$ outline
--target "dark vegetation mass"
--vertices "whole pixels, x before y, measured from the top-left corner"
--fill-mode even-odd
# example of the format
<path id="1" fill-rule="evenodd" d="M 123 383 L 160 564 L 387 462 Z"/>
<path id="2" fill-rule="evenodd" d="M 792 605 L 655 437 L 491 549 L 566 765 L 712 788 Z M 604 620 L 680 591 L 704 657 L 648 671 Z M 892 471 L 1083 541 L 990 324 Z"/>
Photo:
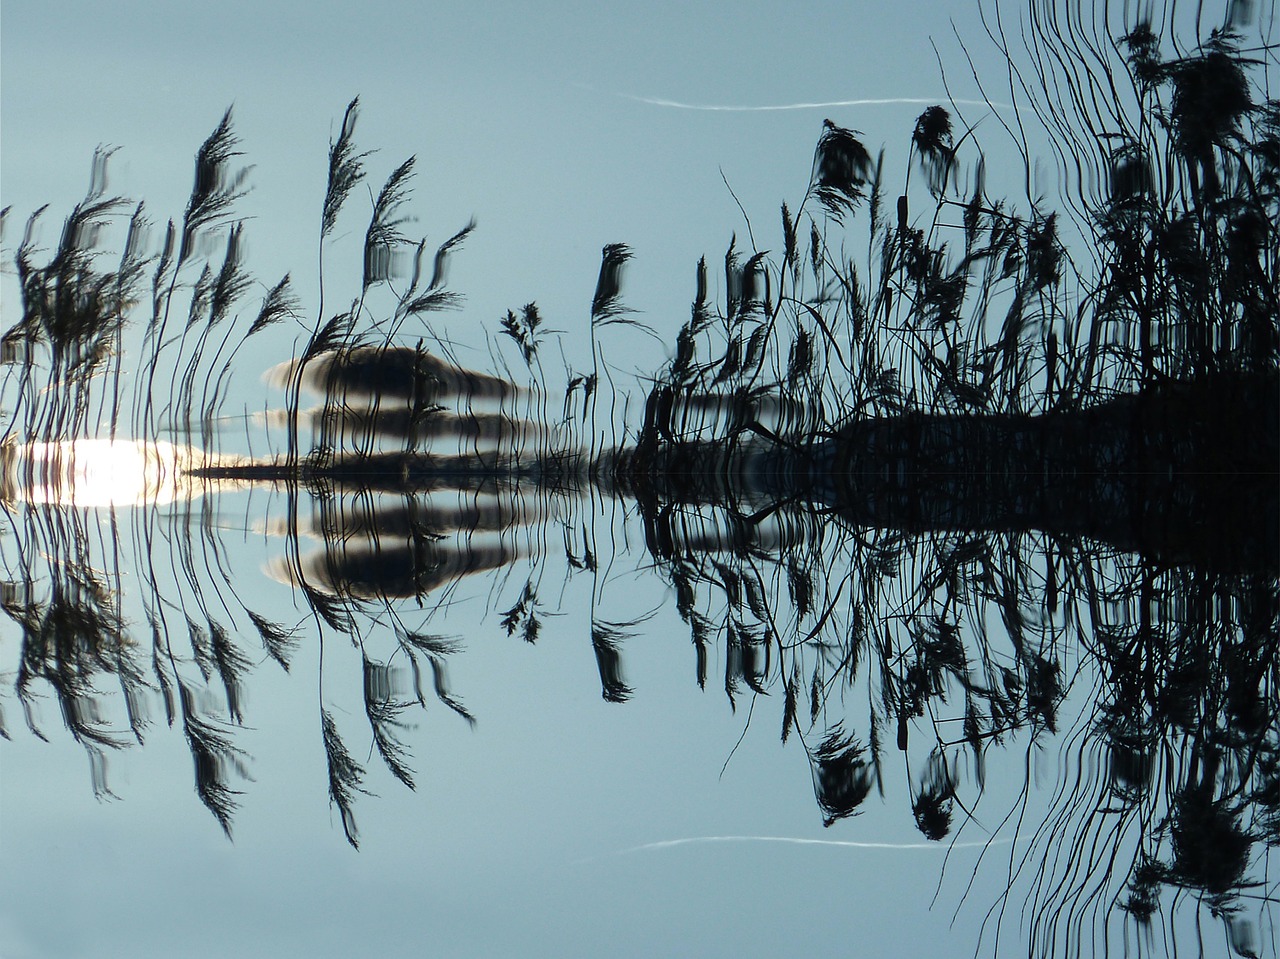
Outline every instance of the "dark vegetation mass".
<path id="1" fill-rule="evenodd" d="M 1267 93 L 1273 48 L 1243 46 L 1240 3 L 1194 47 L 1179 46 L 1142 20 L 1113 35 L 1066 4 L 1033 4 L 1015 46 L 996 7 L 990 36 L 1008 59 L 1017 120 L 1003 128 L 1032 170 L 1031 121 L 1046 127 L 1067 189 L 1058 203 L 1003 197 L 987 183 L 976 124 L 939 105 L 920 114 L 896 178 L 855 131 L 824 122 L 804 195 L 781 206 L 773 253 L 733 239 L 716 269 L 698 262 L 691 314 L 625 420 L 605 352 L 611 326 L 642 327 L 622 298 L 627 246 L 606 246 L 590 308 L 591 364 L 554 386 L 543 363 L 552 332 L 534 301 L 495 322 L 524 371 L 464 369 L 431 321 L 461 301 L 446 285 L 447 265 L 475 226 L 469 223 L 433 250 L 405 234 L 413 158 L 396 167 L 372 198 L 356 295 L 335 311 L 324 259 L 335 228 L 367 174 L 353 99 L 331 144 L 318 243 L 322 282 L 307 319 L 288 275 L 252 294 L 238 205 L 248 186 L 229 112 L 198 151 L 191 200 L 152 252 L 144 208 L 107 193 L 107 151 L 95 155 L 91 185 L 47 256 L 36 247 L 41 210 L 29 217 L 13 255 L 23 314 L 0 340 L 6 368 L 5 504 L 20 547 L 6 562 L 3 608 L 23 632 L 17 698 L 36 736 L 35 691 L 52 689 L 65 725 L 90 753 L 96 790 L 107 793 L 105 754 L 146 735 L 148 690 L 189 742 L 199 796 L 229 834 L 247 758 L 235 743 L 253 641 L 287 671 L 305 634 L 350 640 L 361 660 L 368 739 L 394 778 L 417 785 L 404 713 L 433 701 L 473 723 L 445 669 L 458 644 L 415 619 L 468 575 L 506 568 L 529 552 L 498 533 L 546 524 L 555 504 L 588 488 L 617 498 L 642 524 L 648 559 L 672 587 L 703 688 L 716 661 L 730 705 L 772 695 L 784 744 L 795 737 L 809 757 L 816 803 L 828 826 L 859 813 L 901 753 L 921 834 L 940 841 L 969 828 L 1018 833 L 1019 815 L 977 826 L 987 761 L 1001 749 L 1036 750 L 1055 734 L 1081 741 L 1098 766 L 1055 794 L 1049 819 L 1012 847 L 988 926 L 996 940 L 1023 925 L 1035 954 L 1090 954 L 1119 917 L 1146 927 L 1191 900 L 1220 920 L 1238 955 L 1258 954 L 1245 906 L 1271 900 L 1265 857 L 1280 841 L 1280 321 L 1280 104 Z M 135 527 L 147 638 L 129 639 L 120 607 L 121 535 L 80 509 L 36 503 L 29 492 L 74 467 L 73 438 L 149 439 L 164 433 L 193 442 L 176 467 L 195 484 L 258 483 L 280 490 L 290 535 L 285 574 L 307 603 L 303 621 L 284 624 L 240 603 L 214 531 L 185 506 L 183 535 L 169 536 L 152 510 Z M 219 456 L 217 421 L 245 343 L 287 320 L 306 331 L 272 376 L 284 395 L 282 452 L 262 458 Z M 564 528 L 569 575 L 591 578 L 591 641 L 605 701 L 628 701 L 624 646 L 642 623 L 609 618 L 595 531 Z M 323 701 L 319 716 L 332 800 L 351 844 L 368 769 Z M 546 613 L 534 575 L 500 614 L 505 635 L 537 643 Z M 141 338 L 132 396 L 122 387 L 125 336 L 140 314 Z M 298 542 L 305 501 L 324 548 L 305 556 Z M 104 685 L 120 687 L 127 723 L 103 720 Z M 125 218 L 123 250 L 109 262 L 99 234 Z M 1084 713 L 1060 716 L 1072 689 L 1093 683 Z M 376 313 L 372 293 L 390 290 L 394 307 Z"/>

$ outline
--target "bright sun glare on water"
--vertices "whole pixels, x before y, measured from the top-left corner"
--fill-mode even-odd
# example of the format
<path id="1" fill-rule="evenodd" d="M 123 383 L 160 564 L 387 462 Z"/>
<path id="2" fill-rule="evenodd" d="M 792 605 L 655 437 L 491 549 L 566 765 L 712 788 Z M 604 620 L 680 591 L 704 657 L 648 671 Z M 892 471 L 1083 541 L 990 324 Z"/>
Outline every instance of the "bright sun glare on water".
<path id="1" fill-rule="evenodd" d="M 57 442 L 32 442 L 6 447 L 0 454 L 3 465 L 3 497 L 6 501 L 81 507 L 118 507 L 165 504 L 197 494 L 197 486 L 184 474 L 195 458 L 191 447 L 178 447 L 166 441 L 153 442 L 84 438 Z"/>

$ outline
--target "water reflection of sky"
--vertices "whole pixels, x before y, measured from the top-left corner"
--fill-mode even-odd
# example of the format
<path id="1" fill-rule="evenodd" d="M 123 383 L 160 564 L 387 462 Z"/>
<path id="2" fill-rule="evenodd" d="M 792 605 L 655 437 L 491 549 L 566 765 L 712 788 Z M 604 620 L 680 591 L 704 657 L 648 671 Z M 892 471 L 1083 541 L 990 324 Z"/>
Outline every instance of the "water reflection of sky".
<path id="1" fill-rule="evenodd" d="M 60 735 L 54 702 L 41 715 L 52 744 L 20 733 L 4 749 L 5 858 L 18 867 L 5 889 L 5 955 L 145 955 L 416 954 L 423 949 L 452 955 L 535 954 L 774 953 L 803 945 L 833 947 L 851 936 L 891 948 L 905 932 L 882 917 L 927 904 L 944 852 L 939 848 L 907 851 L 742 844 L 625 852 L 648 842 L 708 835 L 789 836 L 919 843 L 905 798 L 889 783 L 892 813 L 856 830 L 821 829 L 803 751 L 778 749 L 776 705 L 767 702 L 721 776 L 746 717 L 692 682 L 692 648 L 669 608 L 624 650 L 634 699 L 622 707 L 602 702 L 578 582 L 568 586 L 563 617 L 551 618 L 535 648 L 503 634 L 496 614 L 447 621 L 467 647 L 449 662 L 451 686 L 480 720 L 473 731 L 440 705 L 413 717 L 410 737 L 419 789 L 412 794 L 371 761 L 370 795 L 360 801 L 361 852 L 349 851 L 328 802 L 316 704 L 317 648 L 303 642 L 287 676 L 268 660 L 256 667 L 246 687 L 246 726 L 235 737 L 250 758 L 230 845 L 191 791 L 191 760 L 180 735 L 164 728 L 156 696 L 145 747 L 110 756 L 108 785 L 118 799 L 92 802 L 82 748 Z M 328 640 L 325 703 L 348 729 L 361 718 L 360 661 L 345 639 Z M 241 575 L 243 601 L 283 619 L 292 595 L 263 576 Z M 624 575 L 613 591 L 618 611 L 663 603 L 662 589 L 650 578 Z M 229 504 L 220 521 L 234 567 L 253 570 L 268 539 L 236 544 Z M 456 599 L 484 611 L 487 580 L 465 586 Z M 916 937 L 925 923 L 942 937 L 949 916 L 943 911 L 912 921 Z"/>
<path id="2" fill-rule="evenodd" d="M 230 844 L 192 792 L 191 757 L 178 729 L 165 729 L 159 689 L 143 695 L 145 747 L 109 752 L 103 799 L 91 799 L 85 751 L 61 730 L 53 696 L 37 702 L 34 719 L 51 743 L 18 729 L 6 748 L 3 804 L 6 857 L 22 866 L 6 890 L 6 947 L 13 956 L 99 954 L 101 943 L 123 944 L 131 954 L 414 953 L 423 948 L 449 954 L 763 954 L 840 949 L 851 939 L 885 952 L 978 941 L 979 927 L 1015 851 L 1007 817 L 1029 772 L 1038 785 L 1025 815 L 1037 823 L 1057 781 L 1075 771 L 1018 735 L 987 762 L 986 791 L 953 848 L 923 842 L 910 809 L 928 727 L 910 758 L 888 751 L 883 800 L 873 795 L 863 815 L 824 830 L 804 749 L 779 746 L 781 694 L 756 697 L 740 686 L 733 710 L 716 676 L 725 668 L 723 644 L 712 647 L 708 688 L 699 690 L 688 628 L 642 552 L 600 555 L 612 568 L 597 599 L 602 613 L 619 620 L 654 614 L 621 648 L 629 702 L 605 703 L 586 616 L 592 582 L 552 550 L 503 570 L 466 577 L 449 593 L 447 614 L 424 613 L 423 626 L 458 638 L 462 648 L 448 657 L 448 688 L 478 720 L 474 729 L 439 701 L 409 715 L 405 741 L 418 790 L 409 792 L 379 762 L 364 731 L 361 657 L 395 661 L 372 629 L 360 651 L 344 636 L 328 632 L 322 669 L 314 638 L 299 643 L 286 673 L 246 638 L 240 645 L 256 659 L 242 687 L 243 726 L 230 727 L 246 757 L 244 774 L 230 774 L 236 804 Z M 190 518 L 177 505 L 161 508 L 157 544 L 206 525 L 215 529 L 240 602 L 283 623 L 309 619 L 295 592 L 265 574 L 285 547 L 258 520 L 283 508 L 258 489 L 204 498 Z M 316 687 L 368 776 L 356 806 L 361 851 L 346 847 L 338 814 L 329 802 Z M 500 619 L 533 573 L 543 602 L 543 628 L 535 646 L 507 633 Z M 869 691 L 861 684 L 831 694 L 831 716 L 862 723 Z M 641 531 L 610 507 L 598 519 L 599 541 L 639 542 Z M 998 833 L 973 902 L 958 907 L 986 835 L 976 824 Z M 123 611 L 145 649 L 146 630 L 135 592 Z M 183 574 L 158 568 L 158 587 L 171 598 L 183 590 Z M 1086 689 L 1061 709 L 1064 729 L 1091 699 Z M 749 841 L 665 844 L 716 837 L 786 838 L 814 843 Z M 56 883 L 59 921 L 37 922 Z M 119 513 L 125 542 L 146 512 Z M 217 675 L 202 694 L 217 712 Z M 966 802 L 978 793 L 970 774 L 961 774 Z M 585 517 L 569 513 L 558 518 L 575 527 Z"/>
<path id="3" fill-rule="evenodd" d="M 318 647 L 302 641 L 287 674 L 265 658 L 253 668 L 237 743 L 249 757 L 230 844 L 192 793 L 190 752 L 155 700 L 145 748 L 110 755 L 108 800 L 94 801 L 84 751 L 62 731 L 52 699 L 38 719 L 51 744 L 28 735 L 10 706 L 0 801 L 5 873 L 0 892 L 0 949 L 6 956 L 159 955 L 749 955 L 970 951 L 994 896 L 989 891 L 958 907 L 978 852 L 953 850 L 933 909 L 944 851 L 742 842 L 637 848 L 684 838 L 745 835 L 919 846 L 906 771 L 899 761 L 866 814 L 823 830 L 804 750 L 779 746 L 780 696 L 729 703 L 713 682 L 699 691 L 692 645 L 664 584 L 645 572 L 639 530 L 593 500 L 564 506 L 576 530 L 593 513 L 612 565 L 600 606 L 619 621 L 657 611 L 623 650 L 630 702 L 606 704 L 590 639 L 590 584 L 552 550 L 537 555 L 548 615 L 536 646 L 506 635 L 499 621 L 533 568 L 527 550 L 512 570 L 464 579 L 439 627 L 466 647 L 449 661 L 449 686 L 479 720 L 474 730 L 440 702 L 410 720 L 416 793 L 398 783 L 355 734 L 349 742 L 371 771 L 357 809 L 362 849 L 352 852 L 328 798 L 317 692 Z M 335 7 L 235 4 L 154 12 L 149 4 L 6 5 L 3 36 L 4 198 L 17 221 L 43 202 L 68 205 L 81 196 L 94 146 L 119 143 L 112 188 L 145 199 L 157 220 L 182 212 L 193 150 L 231 102 L 254 179 L 248 249 L 255 274 L 272 279 L 290 270 L 306 299 L 314 289 L 314 242 L 327 140 L 351 95 L 362 95 L 361 146 L 381 150 L 369 163 L 375 181 L 408 153 L 418 153 L 417 226 L 436 243 L 475 216 L 479 223 L 449 278 L 469 305 L 449 321 L 485 366 L 482 325 L 535 298 L 578 366 L 600 245 L 625 240 L 636 249 L 626 297 L 667 339 L 687 313 L 695 261 L 747 230 L 733 196 L 773 235 L 778 202 L 802 190 L 823 116 L 865 131 L 869 142 L 903 143 L 920 105 L 839 106 L 767 113 L 687 110 L 628 98 L 742 106 L 942 96 L 929 34 L 957 66 L 962 61 L 936 3 L 855 9 L 830 3 L 788 13 L 769 6 L 533 10 L 517 4 L 470 5 L 465 12 L 395 4 Z M 244 604 L 292 623 L 306 610 L 270 568 L 283 547 L 267 530 L 282 498 L 256 489 L 204 502 Z M 1029 768 L 1045 805 L 1064 770 L 1053 756 L 1017 743 L 991 768 L 978 821 L 994 829 L 1012 808 Z M 360 655 L 343 636 L 326 643 L 324 706 L 351 729 L 362 720 Z M 657 346 L 622 341 L 605 347 L 625 371 L 661 360 Z M 981 36 L 972 5 L 947 7 L 966 39 Z M 337 272 L 358 262 L 359 216 L 353 216 Z M 171 550 L 152 546 L 159 574 L 180 589 Z M 996 887 L 1011 850 L 994 846 L 984 867 Z M 253 369 L 235 399 L 256 404 L 262 385 Z M 967 66 L 951 74 L 953 95 L 970 95 Z M 289 353 L 284 334 L 264 354 L 263 368 Z M 180 503 L 165 510 L 165 530 L 183 525 Z M 1066 718 L 1087 701 L 1087 687 L 1061 710 Z M 136 604 L 123 614 L 142 633 L 145 619 Z"/>
<path id="4" fill-rule="evenodd" d="M 55 702 L 46 699 L 38 716 L 51 744 L 17 730 L 6 751 L 3 801 L 6 860 L 19 865 L 5 891 L 6 955 L 167 954 L 415 954 L 422 949 L 453 955 L 528 954 L 759 954 L 840 948 L 850 937 L 886 951 L 963 934 L 972 941 L 984 907 L 963 910 L 957 931 L 948 923 L 977 851 L 952 851 L 942 905 L 929 913 L 945 848 L 921 849 L 900 764 L 866 816 L 823 830 L 803 750 L 778 746 L 779 699 L 741 697 L 735 714 L 713 680 L 705 693 L 694 683 L 694 651 L 659 582 L 618 568 L 603 599 L 618 618 L 658 607 L 658 615 L 624 647 L 625 675 L 634 695 L 624 706 L 603 702 L 584 613 L 588 583 L 553 561 L 542 572 L 543 593 L 561 604 L 534 647 L 504 633 L 498 616 L 525 571 L 518 564 L 507 583 L 488 576 L 466 583 L 452 597 L 458 607 L 438 626 L 462 638 L 465 648 L 449 660 L 449 686 L 479 720 L 474 730 L 438 702 L 411 717 L 410 744 L 418 790 L 410 793 L 381 767 L 362 736 L 360 657 L 343 636 L 325 642 L 324 701 L 369 769 L 370 796 L 358 800 L 361 852 L 349 850 L 327 796 L 316 694 L 319 665 L 314 642 L 302 642 L 286 674 L 264 657 L 245 684 L 245 725 L 234 736 L 249 758 L 229 844 L 192 792 L 190 756 L 179 732 L 165 728 L 156 692 L 145 746 L 110 755 L 106 783 L 116 798 L 92 801 L 84 751 L 60 731 Z M 284 587 L 254 573 L 278 540 L 234 532 L 236 497 L 228 495 L 217 520 L 244 603 L 286 621 L 297 602 Z M 705 836 L 759 836 L 909 845 L 905 850 L 741 842 L 636 850 L 646 844 Z M 992 827 L 1023 771 L 1013 755 L 1008 768 L 992 769 Z"/>

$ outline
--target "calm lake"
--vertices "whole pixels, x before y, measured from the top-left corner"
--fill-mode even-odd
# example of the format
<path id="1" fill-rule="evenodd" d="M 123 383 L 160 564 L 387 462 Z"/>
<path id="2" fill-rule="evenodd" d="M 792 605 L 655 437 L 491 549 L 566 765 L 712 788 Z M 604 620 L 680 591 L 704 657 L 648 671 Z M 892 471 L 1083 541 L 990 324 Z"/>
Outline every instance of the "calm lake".
<path id="1" fill-rule="evenodd" d="M 813 6 L 790 28 L 764 5 L 726 18 L 695 12 L 426 12 L 387 2 L 365 11 L 239 5 L 158 25 L 145 3 L 59 16 L 19 4 L 5 6 L 3 320 L 0 336 L 0 851 L 0 953 L 7 957 L 294 956 L 1275 955 L 1280 807 L 1280 322 L 1280 104 L 1268 97 L 1275 12 L 1265 4 L 1147 11 L 1050 3 L 948 5 L 952 30 L 923 2 L 892 16 Z"/>

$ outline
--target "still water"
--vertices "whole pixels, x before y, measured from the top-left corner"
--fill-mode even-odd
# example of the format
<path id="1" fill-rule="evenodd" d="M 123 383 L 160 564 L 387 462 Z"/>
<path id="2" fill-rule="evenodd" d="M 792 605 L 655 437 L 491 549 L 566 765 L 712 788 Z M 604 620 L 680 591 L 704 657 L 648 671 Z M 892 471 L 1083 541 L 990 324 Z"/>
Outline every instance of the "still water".
<path id="1" fill-rule="evenodd" d="M 441 483 L 416 495 L 329 492 L 320 497 L 258 486 L 191 488 L 140 506 L 85 489 L 83 501 L 7 503 L 4 837 L 9 862 L 26 864 L 5 884 L 9 955 L 418 954 L 748 954 L 864 948 L 893 952 L 932 940 L 945 953 L 1094 952 L 1184 935 L 1248 947 L 1269 940 L 1267 832 L 1275 826 L 1271 642 L 1277 590 L 1274 575 L 1214 575 L 1157 565 L 1113 549 L 1032 533 L 908 533 L 849 527 L 810 511 L 785 509 L 755 523 L 711 505 L 664 518 L 662 542 L 627 498 Z M 1132 703 L 1145 682 L 1159 683 L 1163 726 L 1135 727 Z M 1140 926 L 1133 915 L 1150 900 L 1155 918 Z"/>

